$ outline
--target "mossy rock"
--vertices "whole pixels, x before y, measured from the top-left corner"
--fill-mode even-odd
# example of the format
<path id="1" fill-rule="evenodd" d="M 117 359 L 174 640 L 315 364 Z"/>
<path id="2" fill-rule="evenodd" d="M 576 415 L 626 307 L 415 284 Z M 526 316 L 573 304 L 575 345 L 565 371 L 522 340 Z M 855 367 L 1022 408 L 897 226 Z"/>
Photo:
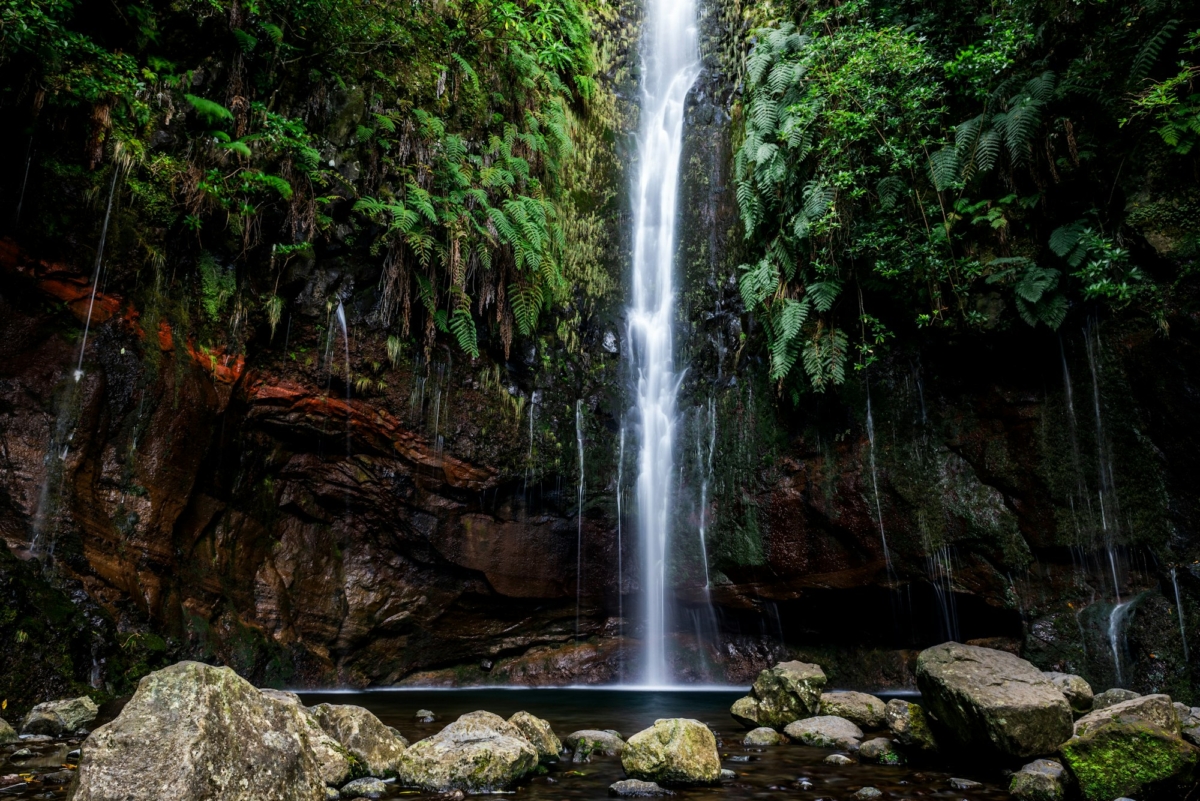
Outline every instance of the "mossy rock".
<path id="1" fill-rule="evenodd" d="M 631 778 L 670 784 L 712 784 L 720 780 L 721 765 L 715 737 L 704 724 L 692 719 L 675 718 L 659 720 L 651 727 L 631 736 L 621 756 L 623 768 Z"/>
<path id="2" fill-rule="evenodd" d="M 1121 796 L 1141 797 L 1145 790 L 1158 785 L 1188 782 L 1194 773 L 1200 751 L 1169 731 L 1146 721 L 1125 717 L 1098 726 L 1062 745 L 1060 749 L 1065 762 L 1079 783 L 1081 794 L 1089 801 L 1108 801 Z"/>

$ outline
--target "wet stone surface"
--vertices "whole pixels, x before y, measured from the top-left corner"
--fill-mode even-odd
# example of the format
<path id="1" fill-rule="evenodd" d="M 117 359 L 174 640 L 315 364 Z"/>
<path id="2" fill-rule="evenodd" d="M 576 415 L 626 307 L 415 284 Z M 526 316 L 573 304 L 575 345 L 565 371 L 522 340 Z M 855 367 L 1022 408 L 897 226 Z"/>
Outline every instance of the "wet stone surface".
<path id="1" fill-rule="evenodd" d="M 1007 779 L 997 771 L 974 771 L 971 766 L 914 758 L 907 766 L 878 765 L 854 760 L 842 765 L 824 763 L 825 758 L 838 751 L 794 744 L 767 747 L 742 745 L 747 731 L 728 716 L 729 705 L 744 693 L 703 691 L 651 692 L 619 690 L 536 690 L 383 691 L 356 693 L 300 693 L 305 705 L 324 702 L 365 706 L 387 725 L 394 726 L 411 742 L 436 734 L 448 721 L 480 708 L 507 717 L 522 709 L 548 721 L 559 736 L 582 729 L 616 730 L 630 736 L 664 717 L 692 717 L 705 723 L 716 733 L 722 768 L 735 774 L 710 787 L 669 787 L 675 801 L 778 799 L 846 801 L 876 796 L 859 794 L 865 787 L 878 789 L 880 801 L 1008 801 Z M 0 793 L 2 798 L 66 798 L 69 783 L 59 784 L 78 761 L 67 754 L 80 746 L 80 737 L 38 742 L 23 741 L 0 747 L 0 775 L 25 775 L 11 790 Z M 545 764 L 546 772 L 523 781 L 513 788 L 517 796 L 532 801 L 573 801 L 577 799 L 611 799 L 610 786 L 627 778 L 617 756 L 593 755 L 588 763 L 572 763 L 569 753 Z M 444 795 L 414 791 L 389 782 L 382 797 L 446 801 Z M 418 709 L 437 709 L 439 721 L 427 723 L 414 720 Z M 980 784 L 955 790 L 951 779 L 967 779 Z M 31 757 L 13 761 L 10 755 L 22 747 L 31 751 Z M 888 734 L 884 731 L 864 731 L 867 738 Z"/>

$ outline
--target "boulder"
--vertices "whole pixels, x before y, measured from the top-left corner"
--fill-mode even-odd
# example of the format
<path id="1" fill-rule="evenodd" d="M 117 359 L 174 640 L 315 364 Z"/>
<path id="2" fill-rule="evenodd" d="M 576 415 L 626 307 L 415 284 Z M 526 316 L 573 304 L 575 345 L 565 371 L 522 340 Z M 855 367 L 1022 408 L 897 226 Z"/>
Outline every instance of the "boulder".
<path id="1" fill-rule="evenodd" d="M 863 742 L 859 749 L 858 754 L 860 759 L 887 765 L 901 765 L 904 761 L 902 756 L 896 749 L 892 741 L 886 738 L 880 737 Z"/>
<path id="2" fill-rule="evenodd" d="M 950 642 L 927 649 L 918 656 L 916 671 L 917 681 L 929 710 L 937 721 L 953 734 L 954 742 L 965 748 L 981 749 L 1006 757 L 1027 757 L 1051 753 L 1073 733 L 1073 718 L 1069 704 L 1057 687 L 1029 662 L 1007 652 Z"/>
<path id="3" fill-rule="evenodd" d="M 864 733 L 851 721 L 835 716 L 818 716 L 802 720 L 794 721 L 785 728 L 785 734 L 794 741 L 810 746 L 826 748 L 837 748 L 845 750 L 856 750 Z"/>
<path id="4" fill-rule="evenodd" d="M 875 801 L 875 799 L 880 799 L 883 795 L 882 791 L 872 786 L 867 786 L 861 788 L 851 796 L 858 801 Z"/>
<path id="5" fill-rule="evenodd" d="M 825 757 L 823 761 L 824 763 L 838 766 L 846 766 L 854 764 L 854 760 L 848 756 L 843 754 L 832 754 Z"/>
<path id="6" fill-rule="evenodd" d="M 356 798 L 379 799 L 388 793 L 388 785 L 379 779 L 372 777 L 364 777 L 352 781 L 340 788 L 339 797 L 343 799 L 352 799 Z"/>
<path id="7" fill-rule="evenodd" d="M 1169 696 L 1162 694 L 1141 696 L 1094 711 L 1082 717 L 1075 723 L 1074 732 L 1075 736 L 1083 736 L 1093 729 L 1107 722 L 1125 717 L 1146 721 L 1169 731 L 1176 736 L 1180 733 L 1180 723 Z"/>
<path id="8" fill-rule="evenodd" d="M 405 740 L 399 737 L 368 710 L 359 706 L 322 703 L 307 710 L 320 726 L 322 730 L 336 741 L 360 762 L 367 773 L 377 777 L 396 772 L 400 757 L 407 745 Z"/>
<path id="9" fill-rule="evenodd" d="M 538 764 L 538 752 L 517 728 L 499 716 L 488 712 L 477 711 L 462 716 L 435 735 L 412 744 L 400 756 L 398 774 L 402 785 L 436 791 L 459 790 L 470 793 L 490 792 L 504 788 L 533 770 Z"/>
<path id="10" fill-rule="evenodd" d="M 570 733 L 563 742 L 573 753 L 572 762 L 588 762 L 593 755 L 620 756 L 626 746 L 624 740 L 613 732 L 598 730 L 582 730 Z"/>
<path id="11" fill-rule="evenodd" d="M 1176 701 L 1173 705 L 1176 712 L 1182 729 L 1186 729 L 1200 727 L 1200 707 L 1190 707 Z"/>
<path id="12" fill-rule="evenodd" d="M 0 718 L 0 745 L 6 744 L 18 741 L 19 737 L 15 730 L 4 720 Z"/>
<path id="13" fill-rule="evenodd" d="M 1141 697 L 1139 693 L 1129 690 L 1118 688 L 1114 688 L 1105 691 L 1094 696 L 1092 710 L 1099 710 L 1115 704 Z"/>
<path id="14" fill-rule="evenodd" d="M 768 746 L 777 745 L 782 742 L 782 737 L 778 732 L 771 728 L 767 727 L 759 727 L 748 732 L 743 740 L 743 744 L 749 746 Z"/>
<path id="15" fill-rule="evenodd" d="M 731 709 L 731 716 L 749 728 L 764 726 L 779 729 L 795 720 L 817 714 L 820 709 L 821 692 L 826 682 L 826 676 L 820 667 L 814 664 L 793 661 L 778 664 L 772 668 L 761 671 L 751 689 L 751 695 L 738 700 Z"/>
<path id="16" fill-rule="evenodd" d="M 419 709 L 415 714 L 414 718 L 417 722 L 424 723 L 433 723 L 436 719 L 436 715 L 431 710 L 423 709 Z"/>
<path id="17" fill-rule="evenodd" d="M 56 736 L 77 731 L 95 719 L 98 713 L 98 706 L 89 698 L 85 696 L 77 698 L 46 702 L 36 705 L 27 715 L 22 726 L 22 733 Z"/>
<path id="18" fill-rule="evenodd" d="M 674 784 L 712 784 L 720 779 L 721 765 L 715 737 L 708 727 L 696 720 L 677 718 L 657 720 L 653 726 L 634 735 L 629 739 L 621 756 L 622 766 L 631 778 Z"/>
<path id="19" fill-rule="evenodd" d="M 634 779 L 627 779 L 616 782 L 609 786 L 609 794 L 622 797 L 648 797 L 669 795 L 673 794 L 656 783 Z"/>
<path id="20" fill-rule="evenodd" d="M 1056 672 L 1045 672 L 1044 674 L 1062 693 L 1067 700 L 1074 714 L 1078 716 L 1091 711 L 1093 707 L 1093 692 L 1091 686 L 1082 677 L 1072 674 Z"/>
<path id="21" fill-rule="evenodd" d="M 884 727 L 886 722 L 884 702 L 875 696 L 866 693 L 851 691 L 835 691 L 820 694 L 820 714 L 836 716 L 847 719 L 864 729 L 878 729 Z"/>
<path id="22" fill-rule="evenodd" d="M 83 745 L 73 801 L 210 801 L 323 801 L 326 788 L 311 744 L 321 733 L 298 707 L 267 697 L 233 671 L 194 662 L 183 662 L 145 676 L 117 719 L 94 730 Z"/>
<path id="23" fill-rule="evenodd" d="M 1184 739 L 1196 746 L 1200 746 L 1200 726 L 1184 729 L 1183 729 L 1181 733 Z"/>
<path id="24" fill-rule="evenodd" d="M 1081 794 L 1088 801 L 1109 801 L 1122 795 L 1140 798 L 1147 792 L 1189 781 L 1193 775 L 1200 750 L 1186 742 L 1174 732 L 1147 721 L 1123 715 L 1086 728 L 1086 733 L 1068 740 L 1060 749 L 1064 762 L 1078 782 Z"/>
<path id="25" fill-rule="evenodd" d="M 536 749 L 540 758 L 544 759 L 557 757 L 562 750 L 562 743 L 552 730 L 549 723 L 524 711 L 520 711 L 511 716 L 508 720 Z"/>
<path id="26" fill-rule="evenodd" d="M 1068 777 L 1061 763 L 1048 759 L 1038 759 L 1024 766 L 1014 774 L 1010 783 L 1009 792 L 1014 801 L 1063 801 L 1066 797 L 1066 786 Z"/>
<path id="27" fill-rule="evenodd" d="M 269 688 L 260 688 L 260 692 L 265 696 L 274 700 L 295 705 L 299 707 L 305 708 L 298 694 L 294 692 Z"/>
<path id="28" fill-rule="evenodd" d="M 937 744 L 923 708 L 918 704 L 898 699 L 890 700 L 885 709 L 885 716 L 887 724 L 900 743 L 907 747 L 929 752 L 937 751 Z"/>

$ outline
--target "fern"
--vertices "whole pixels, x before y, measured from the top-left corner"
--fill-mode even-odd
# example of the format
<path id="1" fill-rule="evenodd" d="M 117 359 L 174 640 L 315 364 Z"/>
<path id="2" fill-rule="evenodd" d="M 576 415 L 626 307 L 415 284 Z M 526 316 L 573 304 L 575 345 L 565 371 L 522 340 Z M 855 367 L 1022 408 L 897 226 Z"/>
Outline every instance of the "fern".
<path id="1" fill-rule="evenodd" d="M 1050 236 L 1049 247 L 1054 253 L 1065 260 L 1070 267 L 1074 268 L 1080 266 L 1087 254 L 1087 248 L 1084 236 L 1088 231 L 1085 221 L 1081 220 L 1055 229 Z"/>
<path id="2" fill-rule="evenodd" d="M 474 359 L 479 357 L 478 344 L 476 330 L 473 318 L 468 307 L 459 306 L 449 318 L 448 327 L 455 337 L 461 349 Z"/>
<path id="3" fill-rule="evenodd" d="M 831 308 L 841 291 L 841 282 L 834 280 L 823 281 L 810 283 L 806 288 L 806 297 L 810 298 L 814 307 L 818 312 L 826 312 Z"/>
<path id="4" fill-rule="evenodd" d="M 212 125 L 233 119 L 233 113 L 220 104 L 210 100 L 189 94 L 184 94 L 185 98 L 205 124 Z"/>
<path id="5" fill-rule="evenodd" d="M 1159 57 L 1164 46 L 1173 34 L 1180 23 L 1179 19 L 1172 19 L 1165 22 L 1159 30 L 1145 42 L 1132 63 L 1128 82 L 1131 87 L 1135 87 L 1143 82 L 1149 75 Z"/>

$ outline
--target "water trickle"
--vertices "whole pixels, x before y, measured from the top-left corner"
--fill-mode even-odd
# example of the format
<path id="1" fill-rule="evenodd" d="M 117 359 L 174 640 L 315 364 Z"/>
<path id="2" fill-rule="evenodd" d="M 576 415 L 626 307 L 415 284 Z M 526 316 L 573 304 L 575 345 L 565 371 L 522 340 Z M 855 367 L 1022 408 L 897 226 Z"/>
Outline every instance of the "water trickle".
<path id="1" fill-rule="evenodd" d="M 713 476 L 713 457 L 716 440 L 716 426 L 715 399 L 710 397 L 707 408 L 707 453 L 702 450 L 702 436 L 697 436 L 697 462 L 701 469 L 700 502 L 698 534 L 705 581 L 704 587 L 706 594 L 710 587 L 710 577 L 706 543 L 709 484 Z M 702 425 L 700 434 L 705 433 Z"/>
<path id="2" fill-rule="evenodd" d="M 638 176 L 631 197 L 634 212 L 632 301 L 628 310 L 628 329 L 637 382 L 637 408 L 641 439 L 638 463 L 637 498 L 645 624 L 645 683 L 657 686 L 668 682 L 665 647 L 667 613 L 666 558 L 674 473 L 674 443 L 677 420 L 676 400 L 679 383 L 673 360 L 673 324 L 675 305 L 673 266 L 685 99 L 699 72 L 695 0 L 649 0 L 642 46 L 643 84 Z"/>
<path id="3" fill-rule="evenodd" d="M 346 425 L 346 441 L 347 459 L 352 455 L 352 420 L 349 408 L 349 403 L 351 399 L 351 373 L 348 328 L 343 303 L 339 301 L 336 311 L 336 317 L 341 330 L 344 344 L 345 362 L 345 375 L 347 408 Z M 350 497 L 347 496 L 347 503 Z"/>
<path id="4" fill-rule="evenodd" d="M 1121 653 L 1123 649 L 1123 628 L 1129 609 L 1136 599 L 1116 603 L 1110 612 L 1108 630 L 1108 635 L 1113 659 L 1115 675 L 1115 683 L 1117 687 L 1123 686 L 1123 677 L 1121 661 Z"/>
<path id="5" fill-rule="evenodd" d="M 530 475 L 533 466 L 532 455 L 534 436 L 534 408 L 536 404 L 532 402 L 529 405 L 529 426 L 528 447 L 527 460 L 524 481 L 523 494 L 526 504 L 528 504 L 528 487 Z"/>
<path id="6" fill-rule="evenodd" d="M 580 637 L 580 616 L 582 589 L 582 516 L 584 489 L 584 460 L 582 422 L 582 399 L 578 399 L 576 404 L 575 411 L 576 436 L 577 444 L 579 480 L 577 494 L 577 594 L 575 632 L 576 642 Z"/>
<path id="7" fill-rule="evenodd" d="M 15 233 L 18 229 L 23 207 L 23 201 L 26 191 L 32 158 L 32 150 L 33 138 L 31 135 L 27 148 L 27 155 L 25 168 L 20 192 L 13 223 L 13 232 Z"/>
<path id="8" fill-rule="evenodd" d="M 623 555 L 622 532 L 622 508 L 623 472 L 626 430 L 623 423 L 620 429 L 617 471 L 616 498 L 617 548 L 617 553 L 616 557 L 618 577 L 617 591 L 618 609 L 618 636 L 623 636 L 624 625 L 623 604 Z M 624 675 L 624 667 L 622 663 L 619 674 L 623 681 Z"/>
<path id="9" fill-rule="evenodd" d="M 1188 643 L 1187 638 L 1183 603 L 1178 584 L 1176 567 L 1172 566 L 1170 572 L 1177 609 L 1184 660 L 1185 663 L 1190 663 Z"/>
<path id="10" fill-rule="evenodd" d="M 1084 336 L 1089 367 L 1091 372 L 1095 419 L 1098 483 L 1097 491 L 1102 531 L 1116 598 L 1120 603 L 1120 584 L 1116 550 L 1116 541 L 1118 516 L 1112 466 L 1102 420 L 1098 367 L 1100 344 L 1099 333 L 1096 329 L 1094 344 L 1091 330 L 1085 329 Z"/>
<path id="11" fill-rule="evenodd" d="M 74 374 L 75 381 L 79 382 L 83 375 L 83 363 L 94 305 L 95 299 L 100 278 L 103 256 L 115 193 L 115 188 L 120 171 L 118 167 L 114 164 L 109 196 L 98 246 L 88 310 L 82 339 L 78 364 Z"/>
<path id="12" fill-rule="evenodd" d="M 893 568 L 886 536 L 884 521 L 882 515 L 880 495 L 878 487 L 875 451 L 875 434 L 870 392 L 868 384 L 867 393 L 867 407 L 866 422 L 869 446 L 869 461 L 874 497 L 877 513 L 877 517 L 887 572 L 890 581 L 893 573 Z"/>

